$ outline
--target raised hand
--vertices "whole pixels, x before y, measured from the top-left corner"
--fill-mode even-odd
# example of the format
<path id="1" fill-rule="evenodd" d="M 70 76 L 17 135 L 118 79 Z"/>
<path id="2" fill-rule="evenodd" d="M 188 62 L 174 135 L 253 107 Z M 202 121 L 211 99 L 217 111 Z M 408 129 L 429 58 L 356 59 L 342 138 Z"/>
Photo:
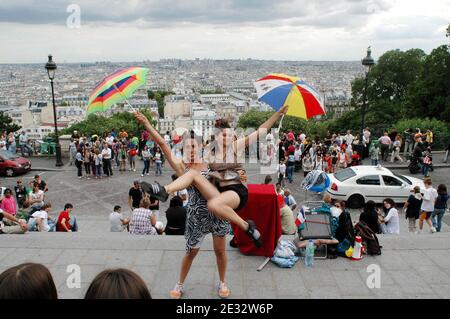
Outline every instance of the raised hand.
<path id="1" fill-rule="evenodd" d="M 287 105 L 284 106 L 278 110 L 279 115 L 281 116 L 286 114 L 288 110 L 289 106 Z"/>
<path id="2" fill-rule="evenodd" d="M 147 117 L 138 111 L 134 112 L 134 114 L 137 121 L 145 126 L 151 126 L 150 122 L 148 121 Z"/>

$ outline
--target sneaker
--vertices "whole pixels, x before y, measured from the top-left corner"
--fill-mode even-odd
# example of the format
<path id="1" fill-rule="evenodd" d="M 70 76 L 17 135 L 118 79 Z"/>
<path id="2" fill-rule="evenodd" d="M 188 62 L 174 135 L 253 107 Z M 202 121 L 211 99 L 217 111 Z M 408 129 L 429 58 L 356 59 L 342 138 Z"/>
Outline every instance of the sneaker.
<path id="1" fill-rule="evenodd" d="M 179 283 L 177 283 L 174 288 L 174 289 L 170 291 L 170 298 L 173 299 L 180 299 L 182 297 L 183 293 L 183 284 Z"/>
<path id="2" fill-rule="evenodd" d="M 231 293 L 230 289 L 228 288 L 224 282 L 220 282 L 218 286 L 218 294 L 220 298 L 224 299 L 229 297 Z"/>
<path id="3" fill-rule="evenodd" d="M 145 175 L 149 176 L 151 174 L 148 173 Z"/>
<path id="4" fill-rule="evenodd" d="M 250 220 L 245 221 L 248 223 L 248 228 L 246 232 L 248 236 L 252 239 L 256 247 L 258 248 L 262 246 L 261 238 L 261 234 L 260 233 L 256 228 L 254 221 Z"/>
<path id="5" fill-rule="evenodd" d="M 156 181 L 152 184 L 150 184 L 146 182 L 141 182 L 141 187 L 143 191 L 160 200 L 163 202 L 166 202 L 169 196 L 164 187 L 157 182 Z"/>
<path id="6" fill-rule="evenodd" d="M 136 172 L 136 169 L 133 169 L 133 172 Z"/>
<path id="7" fill-rule="evenodd" d="M 416 232 L 417 236 L 418 235 L 422 233 L 422 232 L 423 231 L 419 230 L 417 231 Z"/>
<path id="8" fill-rule="evenodd" d="M 431 227 L 430 232 L 432 233 L 436 233 L 436 228 L 435 227 Z"/>
<path id="9" fill-rule="evenodd" d="M 141 177 L 144 177 L 144 174 L 141 174 Z"/>

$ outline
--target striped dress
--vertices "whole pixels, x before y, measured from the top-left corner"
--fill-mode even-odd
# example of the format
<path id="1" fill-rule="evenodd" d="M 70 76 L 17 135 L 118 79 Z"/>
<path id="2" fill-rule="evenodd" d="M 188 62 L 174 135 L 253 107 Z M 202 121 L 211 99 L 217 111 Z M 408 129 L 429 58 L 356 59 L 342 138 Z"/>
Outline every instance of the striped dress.
<path id="1" fill-rule="evenodd" d="M 188 195 L 188 199 L 186 221 L 185 237 L 186 239 L 186 251 L 189 252 L 193 249 L 200 248 L 202 242 L 205 236 L 210 233 L 214 236 L 223 237 L 230 233 L 231 228 L 229 222 L 218 218 L 207 209 L 207 201 L 194 186 L 187 187 Z M 207 177 L 209 173 L 209 170 L 200 172 L 203 176 Z"/>

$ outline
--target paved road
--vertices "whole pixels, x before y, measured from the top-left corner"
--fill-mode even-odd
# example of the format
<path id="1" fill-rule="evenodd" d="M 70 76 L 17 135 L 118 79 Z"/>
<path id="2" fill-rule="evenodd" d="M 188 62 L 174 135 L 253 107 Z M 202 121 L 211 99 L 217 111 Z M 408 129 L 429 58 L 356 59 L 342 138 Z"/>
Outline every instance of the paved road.
<path id="1" fill-rule="evenodd" d="M 66 167 L 62 172 L 42 172 L 44 179 L 48 182 L 50 190 L 46 198 L 53 203 L 54 210 L 50 213 L 54 217 L 66 202 L 72 202 L 80 225 L 81 233 L 31 233 L 23 235 L 1 235 L 0 248 L 0 271 L 22 262 L 30 261 L 43 263 L 50 268 L 57 284 L 60 298 L 81 298 L 93 277 L 102 270 L 109 267 L 125 267 L 133 269 L 142 276 L 156 298 L 167 298 L 168 292 L 176 282 L 180 260 L 184 253 L 184 238 L 177 236 L 142 237 L 108 232 L 108 216 L 114 205 L 118 204 L 126 207 L 127 193 L 133 179 L 142 179 L 137 172 L 115 173 L 114 177 L 101 180 L 80 180 L 76 178 L 75 168 Z M 415 235 L 406 233 L 406 221 L 401 217 L 401 236 L 379 236 L 384 251 L 381 256 L 366 258 L 362 261 L 354 262 L 342 258 L 317 261 L 313 269 L 306 269 L 299 261 L 293 269 L 281 269 L 270 263 L 261 273 L 255 270 L 265 258 L 244 256 L 232 248 L 228 248 L 229 268 L 227 281 L 235 298 L 450 298 L 450 229 L 446 224 L 442 233 Z M 186 282 L 186 298 L 216 298 L 214 287 L 218 279 L 211 238 L 207 238 Z M 366 284 L 367 276 L 367 265 L 378 264 L 381 270 L 381 289 L 369 289 Z M 69 275 L 66 270 L 71 263 L 81 266 L 81 288 L 68 288 L 66 281 Z M 450 169 L 438 169 L 433 174 L 433 179 L 436 184 L 450 181 Z M 253 167 L 248 167 L 249 179 L 252 184 L 262 182 L 265 174 Z M 304 201 L 304 192 L 295 187 L 291 187 L 297 200 Z M 0 178 L 1 186 L 12 186 L 16 178 Z M 163 183 L 169 181 L 172 171 L 165 169 L 163 177 L 158 179 Z M 156 178 L 153 173 L 144 180 L 152 181 Z M 299 185 L 301 177 L 297 174 L 294 185 Z M 318 199 L 316 195 L 310 194 L 308 200 Z M 165 211 L 167 204 L 161 204 L 161 211 Z M 25 179 L 31 178 L 33 172 L 26 175 Z M 353 218 L 357 218 L 358 212 L 353 211 Z M 164 214 L 160 214 L 160 220 L 165 220 Z M 399 173 L 408 173 L 402 169 Z"/>

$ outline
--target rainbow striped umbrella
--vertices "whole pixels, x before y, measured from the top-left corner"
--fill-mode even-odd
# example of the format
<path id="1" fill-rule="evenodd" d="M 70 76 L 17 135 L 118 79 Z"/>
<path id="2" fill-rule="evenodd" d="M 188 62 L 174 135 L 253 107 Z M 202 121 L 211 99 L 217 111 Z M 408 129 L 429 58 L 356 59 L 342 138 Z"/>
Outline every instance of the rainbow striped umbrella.
<path id="1" fill-rule="evenodd" d="M 268 104 L 277 111 L 285 105 L 289 105 L 289 108 L 286 114 L 291 116 L 308 119 L 314 116 L 325 114 L 325 110 L 321 96 L 318 92 L 299 78 L 290 76 L 283 74 L 271 74 L 258 80 L 254 83 L 259 100 Z"/>
<path id="2" fill-rule="evenodd" d="M 133 67 L 129 67 L 106 77 L 96 87 L 90 96 L 86 112 L 88 115 L 95 112 L 103 112 L 110 108 L 116 103 L 125 100 L 132 109 L 132 107 L 127 100 L 138 88 L 146 83 L 148 70 L 147 68 Z"/>

